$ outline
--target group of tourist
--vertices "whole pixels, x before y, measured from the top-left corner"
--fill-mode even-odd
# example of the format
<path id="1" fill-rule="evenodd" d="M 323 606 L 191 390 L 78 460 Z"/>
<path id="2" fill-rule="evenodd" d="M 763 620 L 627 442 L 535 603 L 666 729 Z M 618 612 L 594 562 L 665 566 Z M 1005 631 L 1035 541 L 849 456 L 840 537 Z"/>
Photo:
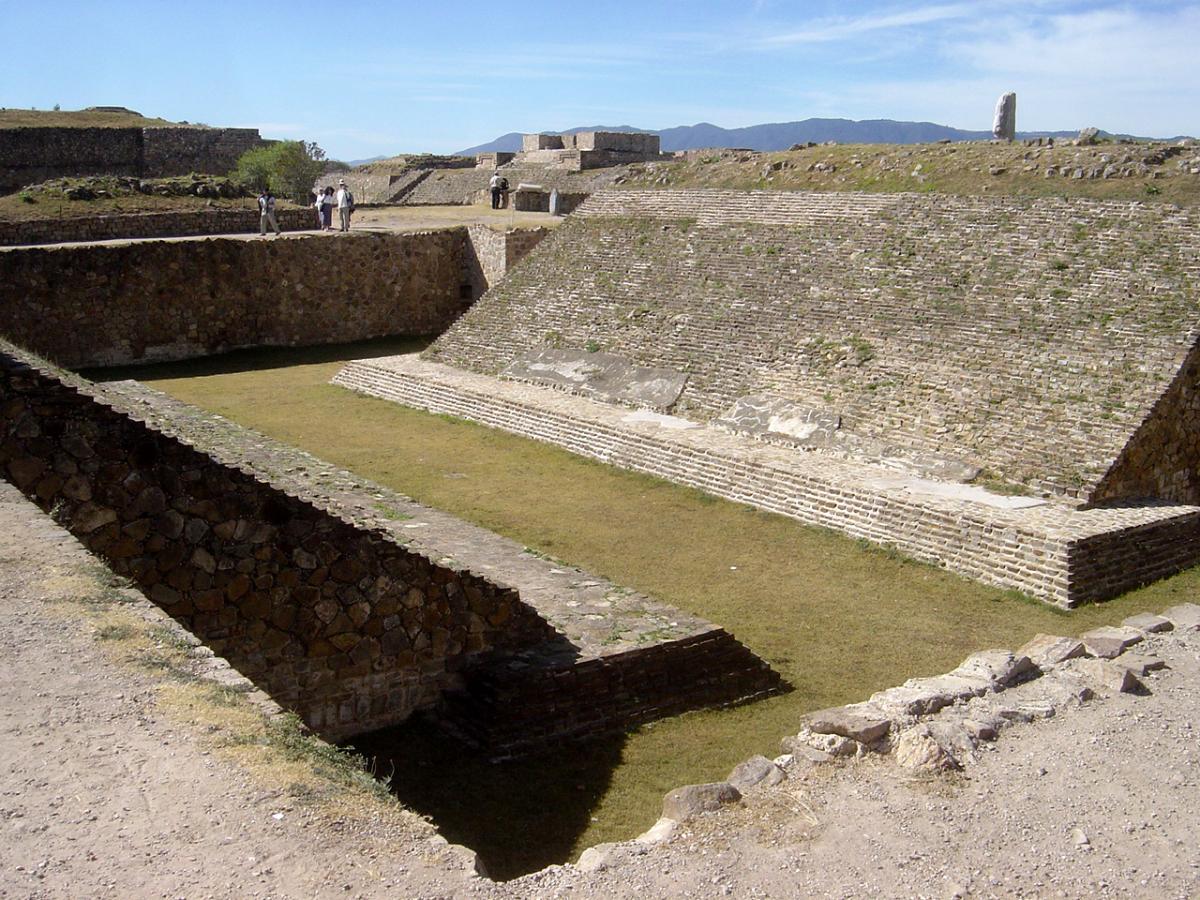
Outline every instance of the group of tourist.
<path id="1" fill-rule="evenodd" d="M 324 231 L 332 231 L 332 210 L 335 205 L 339 211 L 340 231 L 349 232 L 351 216 L 355 208 L 355 201 L 353 195 L 344 180 L 340 180 L 336 193 L 331 185 L 317 192 L 314 206 L 317 214 L 318 228 Z M 265 237 L 269 227 L 278 236 L 282 233 L 276 216 L 276 199 L 269 188 L 265 188 L 259 193 L 258 202 L 260 213 L 260 236 Z"/>
<path id="2" fill-rule="evenodd" d="M 489 189 L 491 193 L 492 207 L 494 209 L 506 208 L 508 203 L 509 184 L 506 178 L 497 170 L 491 178 L 489 182 Z"/>
<path id="3" fill-rule="evenodd" d="M 339 230 L 347 233 L 350 229 L 351 216 L 355 208 L 355 200 L 352 193 L 344 180 L 340 178 L 336 192 L 332 186 L 326 186 L 323 190 L 318 189 L 315 205 L 319 229 L 326 231 L 332 231 L 332 210 L 336 205 L 339 215 Z"/>

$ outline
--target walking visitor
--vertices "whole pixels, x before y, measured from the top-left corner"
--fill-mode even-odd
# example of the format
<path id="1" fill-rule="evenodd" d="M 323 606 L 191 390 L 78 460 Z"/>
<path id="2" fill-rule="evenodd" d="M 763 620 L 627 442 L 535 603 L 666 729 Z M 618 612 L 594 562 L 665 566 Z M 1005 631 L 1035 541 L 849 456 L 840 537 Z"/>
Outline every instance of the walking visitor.
<path id="1" fill-rule="evenodd" d="M 277 237 L 282 233 L 277 221 L 275 209 L 277 201 L 269 189 L 263 189 L 258 198 L 258 203 L 260 211 L 260 236 L 265 237 L 268 226 L 273 229 Z"/>
<path id="2" fill-rule="evenodd" d="M 348 232 L 350 228 L 351 215 L 354 210 L 354 198 L 344 180 L 339 180 L 339 186 L 336 195 L 336 204 L 338 208 L 340 223 L 340 231 L 344 232 Z"/>

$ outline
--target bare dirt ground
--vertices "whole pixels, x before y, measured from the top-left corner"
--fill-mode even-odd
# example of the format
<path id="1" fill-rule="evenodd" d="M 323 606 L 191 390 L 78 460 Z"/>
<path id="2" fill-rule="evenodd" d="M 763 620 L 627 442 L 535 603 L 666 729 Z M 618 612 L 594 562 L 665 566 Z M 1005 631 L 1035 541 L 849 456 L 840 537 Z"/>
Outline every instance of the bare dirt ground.
<path id="1" fill-rule="evenodd" d="M 1200 634 L 1152 636 L 1146 644 L 1168 667 L 1146 678 L 1152 695 L 1101 698 L 1042 722 L 1010 728 L 960 776 L 914 776 L 881 759 L 811 770 L 773 788 L 753 789 L 741 803 L 683 826 L 663 846 L 619 845 L 599 872 L 559 866 L 500 886 L 472 875 L 468 858 L 430 837 L 431 831 L 406 813 L 320 801 L 222 749 L 201 715 L 189 713 L 168 676 L 122 662 L 112 649 L 118 627 L 102 604 L 84 602 L 104 588 L 95 563 L 72 539 L 0 482 L 0 897 L 513 897 L 1100 896 L 1189 897 L 1200 893 Z"/>

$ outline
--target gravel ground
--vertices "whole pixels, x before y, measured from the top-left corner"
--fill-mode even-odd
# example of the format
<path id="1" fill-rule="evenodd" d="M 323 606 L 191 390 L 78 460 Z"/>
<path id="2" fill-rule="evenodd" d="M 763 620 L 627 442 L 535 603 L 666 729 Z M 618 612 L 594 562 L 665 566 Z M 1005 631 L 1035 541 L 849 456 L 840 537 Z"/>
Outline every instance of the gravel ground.
<path id="1" fill-rule="evenodd" d="M 157 676 L 112 662 L 87 619 L 60 601 L 84 596 L 97 586 L 91 557 L 51 522 L 0 482 L 0 824 L 0 897 L 721 897 L 1081 897 L 1186 897 L 1200 895 L 1200 632 L 1152 636 L 1142 647 L 1168 666 L 1145 677 L 1151 694 L 1102 697 L 1031 724 L 1011 727 L 957 775 L 914 775 L 882 757 L 800 771 L 776 787 L 751 789 L 742 802 L 679 827 L 665 845 L 617 844 L 596 872 L 562 865 L 499 886 L 471 873 L 469 856 L 432 838 L 421 824 L 345 817 L 295 801 L 209 749 L 196 727 L 162 712 Z"/>

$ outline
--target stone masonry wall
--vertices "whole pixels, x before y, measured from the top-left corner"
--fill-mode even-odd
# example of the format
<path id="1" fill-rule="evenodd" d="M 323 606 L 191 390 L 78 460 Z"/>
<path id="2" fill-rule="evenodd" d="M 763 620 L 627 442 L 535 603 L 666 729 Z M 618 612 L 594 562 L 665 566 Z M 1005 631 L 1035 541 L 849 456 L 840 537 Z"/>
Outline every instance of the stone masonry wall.
<path id="1" fill-rule="evenodd" d="M 187 174 L 192 171 L 221 175 L 231 170 L 242 152 L 264 143 L 256 129 L 186 128 L 108 128 L 32 127 L 0 130 L 0 192 L 7 192 L 52 178 L 77 175 L 114 174 L 153 177 Z"/>
<path id="2" fill-rule="evenodd" d="M 1112 502 L 1127 498 L 1150 497 L 1200 505 L 1200 344 L 1193 347 L 1170 387 L 1157 403 L 1095 490 L 1091 500 L 1096 503 Z"/>
<path id="3" fill-rule="evenodd" d="M 103 173 L 136 176 L 141 174 L 142 130 L 135 128 L 15 128 L 0 130 L 0 193 L 6 193 L 27 185 L 41 182 L 55 177 Z"/>
<path id="4" fill-rule="evenodd" d="M 253 233 L 259 230 L 259 213 L 253 209 L 213 209 L 93 216 L 33 220 L 22 222 L 0 222 L 0 246 L 140 238 Z M 276 218 L 284 231 L 315 230 L 315 213 L 310 209 L 279 208 Z"/>
<path id="5" fill-rule="evenodd" d="M 159 127 L 143 129 L 142 164 L 142 175 L 146 177 L 164 177 L 192 172 L 222 174 L 234 169 L 240 156 L 245 152 L 264 143 L 257 129 L 247 128 L 216 128 Z"/>
<path id="6" fill-rule="evenodd" d="M 836 414 L 851 433 L 924 452 L 942 453 L 984 466 L 987 477 L 1087 499 L 1178 372 L 1200 333 L 1200 220 L 1195 212 L 1161 205 L 1055 200 L 1030 201 L 914 195 L 792 194 L 777 192 L 607 190 L 595 194 L 503 284 L 455 324 L 429 351 L 430 358 L 484 373 L 497 373 L 513 359 L 547 347 L 604 350 L 641 366 L 673 369 L 689 376 L 676 412 L 703 420 L 719 416 L 743 396 L 775 396 Z"/>
<path id="7" fill-rule="evenodd" d="M 390 335 L 428 335 L 443 331 L 472 301 L 472 287 L 467 278 L 467 231 L 460 228 L 445 231 L 386 235 L 366 233 L 278 241 L 206 240 L 7 250 L 0 254 L 0 334 L 65 366 L 78 367 L 185 358 L 253 346 L 292 346 L 343 342 Z"/>
<path id="8" fill-rule="evenodd" d="M 367 529 L 214 458 L 102 402 L 84 381 L 56 372 L 8 344 L 0 342 L 0 473 L 29 497 L 214 650 L 322 734 L 333 739 L 403 721 L 413 710 L 434 704 L 464 665 L 490 651 L 516 649 L 545 641 L 553 630 L 520 600 L 514 590 L 411 552 L 384 533 Z"/>
<path id="9" fill-rule="evenodd" d="M 469 243 L 472 253 L 470 263 L 471 281 L 474 286 L 474 294 L 477 298 L 505 277 L 510 268 L 514 266 L 545 238 L 550 230 L 545 228 L 524 229 L 501 232 L 484 225 L 470 225 L 468 229 Z"/>

